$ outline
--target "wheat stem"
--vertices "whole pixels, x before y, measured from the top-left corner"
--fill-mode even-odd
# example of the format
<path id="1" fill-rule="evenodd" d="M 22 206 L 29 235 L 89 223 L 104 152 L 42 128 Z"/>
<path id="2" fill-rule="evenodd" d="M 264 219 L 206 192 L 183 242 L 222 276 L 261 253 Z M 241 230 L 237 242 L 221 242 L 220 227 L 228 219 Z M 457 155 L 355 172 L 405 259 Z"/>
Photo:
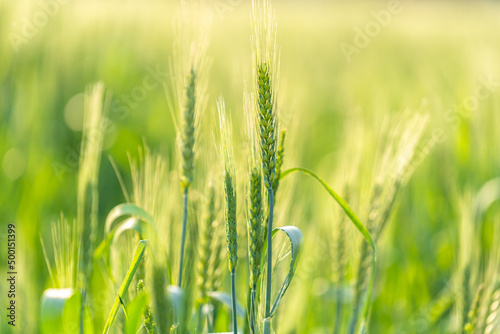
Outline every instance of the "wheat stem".
<path id="1" fill-rule="evenodd" d="M 251 301 L 250 306 L 250 329 L 252 334 L 254 334 L 256 333 L 255 326 L 256 319 L 255 318 L 255 313 L 256 293 L 256 286 L 251 287 L 250 296 Z"/>
<path id="2" fill-rule="evenodd" d="M 180 288 L 182 283 L 183 265 L 184 254 L 185 242 L 186 231 L 187 219 L 187 215 L 188 193 L 188 187 L 184 187 L 183 200 L 183 212 L 182 233 L 181 237 L 180 258 L 179 270 L 178 279 L 178 285 Z"/>
<path id="3" fill-rule="evenodd" d="M 232 306 L 233 326 L 234 334 L 236 334 L 238 333 L 237 328 L 237 321 L 236 302 L 236 298 L 235 279 L 235 272 L 234 268 L 231 272 L 231 288 Z"/>
<path id="4" fill-rule="evenodd" d="M 334 329 L 333 333 L 336 334 L 340 333 L 342 326 L 343 303 L 342 298 L 343 300 L 342 292 L 340 288 L 345 280 L 346 271 L 347 265 L 346 242 L 346 235 L 347 231 L 346 226 L 346 217 L 344 214 L 341 218 L 339 225 L 339 230 L 336 236 L 336 248 L 338 264 L 337 296 L 336 307 L 336 315 Z M 345 186 L 345 200 L 349 202 L 350 194 L 349 187 Z"/>
<path id="5" fill-rule="evenodd" d="M 268 220 L 267 243 L 267 282 L 266 289 L 265 312 L 265 317 L 270 319 L 271 297 L 272 273 L 272 237 L 273 221 L 274 199 L 272 186 L 268 188 L 269 200 L 269 215 Z M 264 329 L 264 334 L 270 334 L 270 322 L 266 322 Z"/>

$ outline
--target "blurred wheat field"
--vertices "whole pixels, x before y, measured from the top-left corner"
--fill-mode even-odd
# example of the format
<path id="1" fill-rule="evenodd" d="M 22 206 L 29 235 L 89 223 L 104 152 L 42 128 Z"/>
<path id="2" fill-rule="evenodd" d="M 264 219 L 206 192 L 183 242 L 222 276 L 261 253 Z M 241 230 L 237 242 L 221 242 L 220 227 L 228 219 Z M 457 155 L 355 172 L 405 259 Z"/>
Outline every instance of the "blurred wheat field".
<path id="1" fill-rule="evenodd" d="M 488 181 L 498 176 L 500 164 L 500 73 L 499 4 L 495 2 L 400 1 L 401 13 L 392 16 L 389 23 L 348 61 L 340 48 L 343 43 L 355 44 L 356 30 L 374 20 L 373 13 L 388 9 L 388 2 L 275 1 L 274 5 L 278 22 L 277 42 L 280 53 L 279 101 L 283 124 L 287 129 L 286 168 L 298 166 L 314 169 L 343 197 L 345 180 L 355 180 L 357 187 L 351 205 L 363 220 L 369 215 L 370 191 L 377 174 L 377 154 L 391 128 L 388 118 L 417 113 L 429 114 L 429 122 L 414 156 L 414 174 L 397 197 L 395 209 L 378 243 L 378 260 L 371 306 L 369 333 L 458 333 L 453 306 L 434 327 L 421 330 L 415 324 L 459 272 L 460 252 L 464 243 L 459 227 L 463 212 L 474 208 L 463 194 L 476 193 Z M 129 187 L 132 183 L 127 153 L 136 159 L 143 142 L 166 158 L 169 179 L 176 180 L 175 130 L 162 80 L 167 80 L 174 38 L 173 22 L 179 3 L 162 1 L 71 1 L 61 5 L 16 51 L 8 37 L 22 33 L 24 18 L 33 18 L 42 8 L 40 2 L 0 0 L 0 154 L 3 163 L 0 172 L 2 229 L 0 239 L 4 241 L 4 223 L 13 222 L 17 225 L 18 249 L 18 326 L 14 329 L 2 318 L 0 333 L 40 333 L 40 296 L 51 284 L 39 238 L 51 240 L 51 224 L 63 213 L 72 220 L 76 217 L 76 198 L 83 116 L 83 94 L 88 85 L 101 80 L 112 94 L 108 106 L 109 128 L 105 135 L 99 177 L 99 217 L 98 240 L 102 240 L 106 216 L 112 208 L 126 200 L 108 156 L 112 157 Z M 284 180 L 275 217 L 277 226 L 294 225 L 303 230 L 305 241 L 296 274 L 275 321 L 279 333 L 325 333 L 333 331 L 337 289 L 335 242 L 342 213 L 320 187 L 301 176 Z M 212 65 L 208 77 L 208 111 L 203 119 L 198 169 L 209 170 L 218 158 L 206 152 L 214 149 L 212 111 L 216 109 L 216 99 L 223 94 L 227 108 L 232 110 L 236 138 L 235 160 L 245 161 L 244 144 L 243 90 L 252 86 L 250 2 L 210 1 L 214 15 L 207 52 Z M 101 332 L 116 292 L 99 272 L 92 281 L 96 294 L 92 299 L 104 301 L 93 315 L 95 332 Z M 346 241 L 349 257 L 344 291 L 346 304 L 351 298 L 362 236 L 348 224 Z M 498 203 L 486 212 L 478 234 L 485 252 L 497 250 L 495 227 L 499 222 Z M 239 209 L 239 239 L 246 240 L 246 226 L 244 209 Z M 194 183 L 196 196 L 201 197 L 206 185 L 198 177 Z M 181 204 L 181 192 L 170 194 L 168 207 Z M 247 266 L 243 261 L 237 279 L 245 287 Z M 244 166 L 237 165 L 238 182 L 243 186 Z M 0 305 L 7 301 L 7 286 L 2 283 Z M 244 208 L 246 194 L 240 192 L 237 205 Z M 239 302 L 244 305 L 246 289 L 238 291 Z M 224 276 L 223 289 L 229 292 L 229 275 Z M 171 220 L 180 220 L 180 211 L 172 214 Z M 241 259 L 246 257 L 246 247 L 240 247 Z M 0 255 L 3 269 L 5 261 L 3 249 Z"/>

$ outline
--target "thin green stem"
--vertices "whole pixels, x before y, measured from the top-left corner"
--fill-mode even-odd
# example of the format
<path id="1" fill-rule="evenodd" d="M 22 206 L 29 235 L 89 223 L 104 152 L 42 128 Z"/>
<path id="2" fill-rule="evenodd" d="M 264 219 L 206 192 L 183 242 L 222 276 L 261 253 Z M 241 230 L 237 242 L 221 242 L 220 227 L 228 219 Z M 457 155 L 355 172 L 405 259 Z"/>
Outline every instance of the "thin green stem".
<path id="1" fill-rule="evenodd" d="M 250 297 L 250 307 L 249 311 L 250 315 L 250 329 L 252 334 L 255 334 L 255 301 L 256 295 L 255 297 L 256 292 L 256 288 L 255 286 L 251 288 Z"/>
<path id="2" fill-rule="evenodd" d="M 341 330 L 342 324 L 343 302 L 342 304 L 342 293 L 339 285 L 337 288 L 337 297 L 336 308 L 337 306 L 335 324 L 333 333 L 335 334 L 339 334 Z"/>
<path id="3" fill-rule="evenodd" d="M 81 290 L 81 298 L 80 317 L 80 334 L 84 334 L 84 328 L 85 310 L 85 304 L 86 294 L 86 290 L 85 288 Z"/>
<path id="4" fill-rule="evenodd" d="M 197 320 L 197 333 L 201 333 L 202 331 L 202 326 L 203 318 L 202 313 L 203 303 L 200 303 L 197 308 L 196 314 Z"/>
<path id="5" fill-rule="evenodd" d="M 247 298 L 246 305 L 247 311 L 245 315 L 245 321 L 243 334 L 249 334 L 253 333 L 252 329 L 251 318 L 251 314 L 252 300 L 251 302 L 252 287 L 248 285 Z"/>
<path id="6" fill-rule="evenodd" d="M 212 312 L 212 316 L 209 322 L 209 327 L 208 325 L 209 333 L 213 333 L 214 331 L 214 326 L 216 321 L 218 309 L 218 305 L 216 302 L 212 304 L 213 307 Z"/>
<path id="7" fill-rule="evenodd" d="M 359 310 L 359 304 L 358 304 L 354 306 L 353 314 L 351 320 L 348 333 L 350 334 L 354 334 L 358 320 Z"/>
<path id="8" fill-rule="evenodd" d="M 213 333 L 213 316 L 212 318 L 210 312 L 207 312 L 206 318 L 207 324 L 208 333 Z M 214 311 L 213 308 L 212 311 Z"/>
<path id="9" fill-rule="evenodd" d="M 361 333 L 366 333 L 369 320 L 370 304 L 371 297 L 374 281 L 376 269 L 376 260 L 375 255 L 372 255 L 372 268 L 370 276 L 369 284 L 368 285 L 368 289 L 365 301 L 363 317 L 361 325 Z"/>
<path id="10" fill-rule="evenodd" d="M 234 334 L 236 334 L 238 333 L 237 328 L 237 320 L 236 303 L 235 274 L 235 270 L 232 270 L 231 273 L 231 287 L 232 305 L 233 325 Z"/>
<path id="11" fill-rule="evenodd" d="M 178 286 L 181 287 L 183 270 L 183 261 L 184 257 L 185 239 L 186 234 L 187 216 L 188 194 L 188 187 L 184 187 L 183 200 L 183 213 L 182 234 L 181 238 L 180 259 L 179 269 L 178 280 Z"/>
<path id="12" fill-rule="evenodd" d="M 272 269 L 272 241 L 273 219 L 274 201 L 273 190 L 271 186 L 268 190 L 269 198 L 269 216 L 268 220 L 267 243 L 267 284 L 266 289 L 265 312 L 265 317 L 270 319 L 271 297 Z M 270 322 L 266 322 L 264 330 L 264 334 L 270 334 L 270 325 L 267 325 Z"/>

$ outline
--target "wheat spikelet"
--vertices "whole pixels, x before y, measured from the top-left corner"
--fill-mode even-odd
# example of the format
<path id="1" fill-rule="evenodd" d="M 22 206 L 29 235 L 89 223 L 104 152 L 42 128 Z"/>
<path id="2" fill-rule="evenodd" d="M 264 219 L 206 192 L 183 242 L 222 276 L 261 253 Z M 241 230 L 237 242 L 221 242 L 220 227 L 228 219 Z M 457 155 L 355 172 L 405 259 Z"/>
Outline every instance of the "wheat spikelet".
<path id="1" fill-rule="evenodd" d="M 234 175 L 232 174 L 230 170 L 225 170 L 224 175 L 225 208 L 226 239 L 227 243 L 227 247 L 229 263 L 229 270 L 233 273 L 236 269 L 238 259 L 237 252 L 237 239 L 236 216 L 236 195 Z"/>
<path id="2" fill-rule="evenodd" d="M 173 56 L 170 62 L 170 85 L 166 86 L 169 106 L 177 132 L 177 150 L 180 166 L 180 181 L 182 189 L 189 187 L 193 181 L 194 175 L 194 167 L 196 155 L 196 143 L 198 138 L 202 115 L 206 108 L 207 98 L 207 73 L 211 64 L 206 55 L 209 42 L 208 37 L 212 19 L 204 7 L 202 3 L 185 1 L 181 5 L 175 21 L 175 38 L 173 46 Z"/>
<path id="3" fill-rule="evenodd" d="M 245 88 L 243 99 L 244 103 L 244 111 L 246 118 L 246 131 L 248 155 L 248 186 L 247 213 L 248 254 L 249 258 L 250 274 L 250 288 L 254 291 L 261 274 L 261 262 L 263 242 L 262 220 L 264 211 L 262 201 L 262 174 L 260 165 L 259 148 L 256 133 L 257 128 L 255 118 L 254 104 L 252 102 L 253 96 L 247 93 Z"/>
<path id="4" fill-rule="evenodd" d="M 149 305 L 146 305 L 143 315 L 143 324 L 145 329 L 148 334 L 153 334 L 157 333 L 156 323 L 154 321 L 154 317 L 150 308 Z M 138 296 L 147 292 L 145 290 L 144 282 L 141 278 L 137 284 L 137 292 Z"/>
<path id="5" fill-rule="evenodd" d="M 238 259 L 237 254 L 237 238 L 236 215 L 236 194 L 235 171 L 233 159 L 232 137 L 231 124 L 226 115 L 224 99 L 220 98 L 217 103 L 217 107 L 220 129 L 219 153 L 223 162 L 224 193 L 225 203 L 224 215 L 225 221 L 227 248 L 229 263 L 229 269 L 232 273 L 235 271 Z"/>
<path id="6" fill-rule="evenodd" d="M 248 230 L 250 277 L 251 288 L 255 289 L 261 274 L 261 262 L 263 242 L 262 223 L 262 195 L 261 191 L 262 187 L 262 177 L 260 171 L 257 167 L 252 167 L 250 174 L 250 187 L 249 196 L 250 200 L 248 206 Z"/>
<path id="7" fill-rule="evenodd" d="M 189 187 L 193 179 L 194 157 L 195 131 L 195 105 L 196 101 L 195 92 L 195 82 L 196 82 L 194 70 L 192 68 L 188 74 L 184 109 L 182 113 L 180 142 L 181 172 L 180 176 L 181 182 L 181 187 L 184 189 Z"/>
<path id="8" fill-rule="evenodd" d="M 273 183 L 273 189 L 275 195 L 279 186 L 279 181 L 283 164 L 284 162 L 284 155 L 285 151 L 284 146 L 286 134 L 286 130 L 282 129 L 280 133 L 278 144 L 278 149 L 276 155 L 276 174 L 275 179 Z"/>
<path id="9" fill-rule="evenodd" d="M 478 288 L 477 289 L 473 302 L 469 311 L 467 315 L 467 322 L 464 326 L 464 329 L 465 333 L 474 333 L 476 329 L 479 312 L 482 300 L 484 289 L 484 284 L 480 284 Z"/>
<path id="10" fill-rule="evenodd" d="M 199 256 L 197 269 L 198 271 L 198 289 L 200 292 L 200 298 L 204 299 L 206 296 L 208 285 L 208 272 L 212 249 L 212 245 L 214 237 L 214 227 L 216 215 L 215 204 L 216 196 L 214 183 L 211 181 L 207 188 L 207 195 L 206 206 L 203 218 L 204 229 L 201 237 L 199 249 Z"/>
<path id="11" fill-rule="evenodd" d="M 218 291 L 222 283 L 222 276 L 223 272 L 221 264 L 223 259 L 222 252 L 224 246 L 221 240 L 222 238 L 221 233 L 216 233 L 221 236 L 216 236 L 216 242 L 213 247 L 212 256 L 209 267 L 208 272 L 209 284 L 208 282 L 207 289 L 209 291 Z"/>
<path id="12" fill-rule="evenodd" d="M 258 102 L 260 137 L 261 156 L 262 162 L 264 185 L 269 190 L 275 179 L 276 173 L 276 157 L 275 144 L 276 140 L 275 135 L 275 114 L 273 110 L 272 92 L 271 90 L 269 69 L 267 64 L 264 62 L 258 66 L 257 74 L 258 96 Z"/>
<path id="13" fill-rule="evenodd" d="M 484 328 L 484 334 L 489 334 L 494 333 L 494 330 L 498 328 L 499 324 L 500 302 L 500 283 L 498 280 L 494 286 L 489 299 Z"/>
<path id="14" fill-rule="evenodd" d="M 257 113 L 256 117 L 258 125 L 263 173 L 263 178 L 266 189 L 271 189 L 276 175 L 276 143 L 277 113 L 277 105 L 276 92 L 277 88 L 279 67 L 278 54 L 276 50 L 276 31 L 277 25 L 274 12 L 268 0 L 256 0 L 252 2 L 252 45 L 255 67 L 254 71 L 256 88 L 256 108 Z"/>

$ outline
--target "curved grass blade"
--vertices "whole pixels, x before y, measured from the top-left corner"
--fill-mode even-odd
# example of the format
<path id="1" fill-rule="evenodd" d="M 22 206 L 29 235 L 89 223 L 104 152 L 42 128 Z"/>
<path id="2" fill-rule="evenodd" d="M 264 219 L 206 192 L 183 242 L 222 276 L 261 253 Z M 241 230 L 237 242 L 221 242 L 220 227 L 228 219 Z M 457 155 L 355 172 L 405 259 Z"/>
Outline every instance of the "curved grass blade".
<path id="1" fill-rule="evenodd" d="M 310 176 L 319 182 L 332 197 L 342 208 L 347 215 L 358 230 L 363 236 L 376 256 L 376 247 L 375 243 L 368 230 L 353 211 L 345 200 L 340 196 L 324 181 L 316 174 L 305 168 L 297 167 L 286 170 L 281 173 L 280 179 L 281 179 L 292 173 L 297 172 L 302 172 L 302 173 Z"/>
<path id="2" fill-rule="evenodd" d="M 156 226 L 154 220 L 149 213 L 142 208 L 134 204 L 126 203 L 115 206 L 112 210 L 111 210 L 106 219 L 105 226 L 105 231 L 106 235 L 110 233 L 114 226 L 118 224 L 120 218 L 127 216 L 132 216 L 137 218 L 143 221 L 152 226 Z"/>
<path id="3" fill-rule="evenodd" d="M 97 248 L 94 253 L 94 258 L 106 257 L 106 268 L 110 277 L 113 279 L 113 277 L 110 266 L 110 248 L 114 241 L 127 231 L 135 231 L 138 235 L 140 239 L 150 239 L 150 237 L 157 237 L 156 226 L 153 219 L 145 210 L 138 206 L 133 204 L 120 204 L 112 209 L 106 218 L 105 229 L 105 238 Z M 123 220 L 121 219 L 127 216 L 133 216 Z"/>
<path id="4" fill-rule="evenodd" d="M 104 329 L 102 334 L 107 334 L 115 318 L 119 308 L 122 302 L 122 298 L 127 291 L 132 281 L 133 277 L 146 250 L 147 240 L 141 240 L 138 244 L 134 254 L 134 256 L 128 271 L 120 287 L 107 320 Z"/>
<path id="5" fill-rule="evenodd" d="M 93 256 L 97 259 L 109 254 L 109 250 L 111 245 L 124 233 L 128 231 L 135 231 L 139 235 L 143 236 L 145 231 L 149 229 L 154 229 L 153 227 L 148 225 L 145 221 L 138 219 L 134 217 L 130 217 L 130 218 L 123 220 L 108 233 L 105 238 L 97 248 Z"/>
<path id="6" fill-rule="evenodd" d="M 232 299 L 230 295 L 226 293 L 217 291 L 212 291 L 214 292 L 208 292 L 207 295 L 212 299 L 220 302 L 226 306 L 230 309 L 232 309 Z M 236 305 L 236 312 L 237 314 L 241 319 L 245 319 L 246 310 L 238 303 Z"/>
<path id="7" fill-rule="evenodd" d="M 476 205 L 476 212 L 477 218 L 481 221 L 485 214 L 492 205 L 500 199 L 500 177 L 497 177 L 486 182 L 481 188 L 478 193 L 475 205 Z"/>
<path id="8" fill-rule="evenodd" d="M 304 238 L 303 234 L 300 229 L 294 226 L 285 226 L 283 227 L 278 227 L 274 229 L 272 235 L 274 236 L 277 232 L 281 231 L 285 233 L 290 241 L 291 249 L 291 258 L 289 271 L 272 306 L 270 316 L 272 317 L 276 312 L 278 307 L 294 276 L 297 263 L 297 260 L 301 250 Z"/>

